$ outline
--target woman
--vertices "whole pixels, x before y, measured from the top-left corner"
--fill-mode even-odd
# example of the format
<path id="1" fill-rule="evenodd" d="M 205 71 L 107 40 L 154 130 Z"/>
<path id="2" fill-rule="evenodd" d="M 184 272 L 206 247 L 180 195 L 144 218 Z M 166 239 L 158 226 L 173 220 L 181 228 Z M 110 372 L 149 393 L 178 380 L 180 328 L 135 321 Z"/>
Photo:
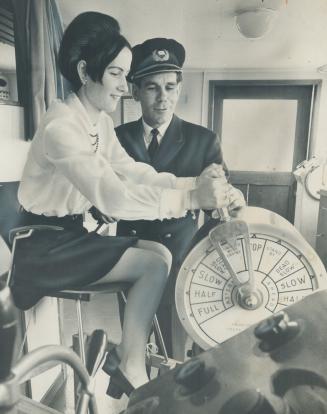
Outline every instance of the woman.
<path id="1" fill-rule="evenodd" d="M 93 205 L 104 214 L 119 219 L 160 219 L 184 216 L 188 209 L 225 207 L 229 202 L 232 207 L 239 202 L 238 195 L 226 182 L 225 178 L 216 178 L 220 173 L 218 166 L 209 167 L 199 178 L 179 178 L 167 173 L 158 173 L 150 166 L 136 162 L 127 155 L 118 142 L 109 113 L 114 111 L 120 98 L 127 90 L 126 76 L 131 62 L 131 49 L 129 43 L 120 33 L 117 21 L 110 16 L 93 12 L 86 12 L 76 17 L 65 31 L 60 48 L 59 61 L 61 72 L 72 84 L 74 92 L 64 101 L 55 101 L 45 115 L 33 140 L 18 193 L 19 200 L 24 210 L 22 214 L 25 224 L 54 224 L 65 230 L 35 232 L 30 238 L 19 240 L 17 244 L 13 293 L 16 303 L 22 308 L 28 308 L 47 292 L 97 283 L 124 281 L 132 283 L 126 308 L 121 343 L 107 359 L 107 370 L 111 375 L 108 394 L 117 398 L 148 381 L 145 366 L 145 348 L 153 317 L 158 305 L 170 270 L 171 258 L 167 249 L 158 243 L 149 242 L 130 237 L 102 237 L 94 233 L 87 233 L 82 224 L 82 215 Z"/>

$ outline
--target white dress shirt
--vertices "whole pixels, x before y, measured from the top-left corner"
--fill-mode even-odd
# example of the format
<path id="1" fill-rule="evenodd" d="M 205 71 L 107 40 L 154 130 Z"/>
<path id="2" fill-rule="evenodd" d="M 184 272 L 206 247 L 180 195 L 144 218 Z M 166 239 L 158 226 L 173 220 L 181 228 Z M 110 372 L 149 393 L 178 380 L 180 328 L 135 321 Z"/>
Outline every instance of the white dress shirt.
<path id="1" fill-rule="evenodd" d="M 146 148 L 148 149 L 153 137 L 152 132 L 151 132 L 154 128 L 150 126 L 145 122 L 143 118 L 142 117 L 143 131 L 143 135 Z M 158 131 L 157 139 L 159 146 L 165 133 L 168 128 L 172 118 L 169 121 L 161 125 L 160 127 L 156 128 Z"/>
<path id="2" fill-rule="evenodd" d="M 97 126 L 91 124 L 86 110 L 76 95 L 72 93 L 65 101 L 57 100 L 53 102 L 41 123 L 31 145 L 18 193 L 18 198 L 24 209 L 33 213 L 59 217 L 67 215 L 84 213 L 93 205 L 108 216 L 126 220 L 177 218 L 185 215 L 189 200 L 187 192 L 195 186 L 195 178 L 178 178 L 169 173 L 158 173 L 150 166 L 144 163 L 136 162 L 127 154 L 120 144 L 116 136 L 112 120 L 108 114 L 101 112 Z M 98 151 L 94 152 L 94 137 L 97 133 L 99 137 Z"/>

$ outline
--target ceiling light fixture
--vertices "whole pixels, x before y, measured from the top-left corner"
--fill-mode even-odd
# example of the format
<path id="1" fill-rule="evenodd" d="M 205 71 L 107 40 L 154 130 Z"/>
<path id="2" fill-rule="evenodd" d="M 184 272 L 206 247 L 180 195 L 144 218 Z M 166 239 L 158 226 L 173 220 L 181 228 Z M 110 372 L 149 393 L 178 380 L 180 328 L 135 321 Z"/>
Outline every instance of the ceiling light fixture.
<path id="1" fill-rule="evenodd" d="M 269 32 L 272 26 L 274 21 L 277 14 L 277 10 L 262 7 L 262 8 L 243 9 L 236 11 L 235 16 L 235 23 L 238 30 L 244 37 L 251 39 L 257 39 L 262 37 Z"/>

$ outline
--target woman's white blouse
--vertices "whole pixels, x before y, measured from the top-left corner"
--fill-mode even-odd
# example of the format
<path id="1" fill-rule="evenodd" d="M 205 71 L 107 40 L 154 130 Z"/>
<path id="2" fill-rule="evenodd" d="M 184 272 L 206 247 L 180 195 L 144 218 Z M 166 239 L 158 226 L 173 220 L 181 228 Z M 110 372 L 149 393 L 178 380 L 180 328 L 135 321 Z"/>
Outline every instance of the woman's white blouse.
<path id="1" fill-rule="evenodd" d="M 60 216 L 83 213 L 93 205 L 106 215 L 125 220 L 183 217 L 186 213 L 186 205 L 187 191 L 194 187 L 195 178 L 177 178 L 169 173 L 158 173 L 149 165 L 134 161 L 121 146 L 116 136 L 112 120 L 109 115 L 102 112 L 96 127 L 92 126 L 85 108 L 75 94 L 71 94 L 65 101 L 56 100 L 49 108 L 32 142 L 18 192 L 19 201 L 27 211 L 48 216 Z M 96 139 L 90 136 L 96 132 L 99 136 L 99 146 L 96 154 L 92 143 Z"/>

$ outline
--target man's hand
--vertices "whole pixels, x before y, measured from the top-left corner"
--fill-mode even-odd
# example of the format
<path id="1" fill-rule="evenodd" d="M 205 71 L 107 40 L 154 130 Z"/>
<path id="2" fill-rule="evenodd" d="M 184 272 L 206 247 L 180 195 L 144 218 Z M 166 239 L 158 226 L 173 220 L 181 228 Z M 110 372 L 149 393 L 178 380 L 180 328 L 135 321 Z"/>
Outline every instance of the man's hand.
<path id="1" fill-rule="evenodd" d="M 211 164 L 203 170 L 201 174 L 196 179 L 196 187 L 200 186 L 203 179 L 210 178 L 225 178 L 226 180 L 225 172 L 223 169 L 222 165 L 221 165 L 214 163 L 212 164 Z"/>
<path id="2" fill-rule="evenodd" d="M 245 200 L 242 192 L 234 187 L 228 183 L 229 187 L 228 194 L 227 193 L 228 199 L 228 209 L 231 216 L 234 216 L 240 208 L 245 206 L 246 205 L 246 201 Z"/>
<path id="3" fill-rule="evenodd" d="M 237 210 L 246 205 L 242 192 L 228 183 L 222 165 L 215 164 L 211 164 L 202 171 L 201 175 L 196 178 L 196 189 L 191 191 L 191 209 L 214 209 L 227 207 L 231 215 L 235 214 Z"/>

